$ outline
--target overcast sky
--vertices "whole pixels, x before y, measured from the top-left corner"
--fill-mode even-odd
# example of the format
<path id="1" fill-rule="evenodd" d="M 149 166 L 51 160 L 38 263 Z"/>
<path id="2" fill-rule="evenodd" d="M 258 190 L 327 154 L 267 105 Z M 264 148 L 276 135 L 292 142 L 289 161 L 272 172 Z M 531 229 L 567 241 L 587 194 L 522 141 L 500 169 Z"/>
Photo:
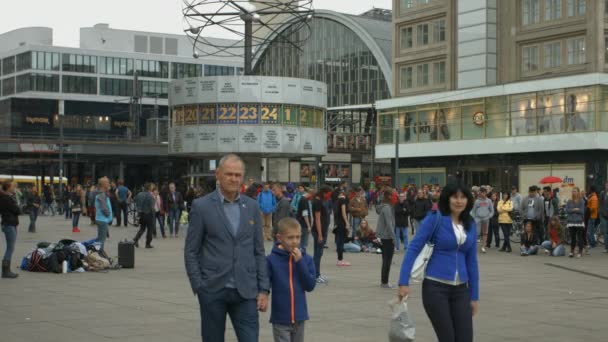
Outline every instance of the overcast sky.
<path id="1" fill-rule="evenodd" d="M 51 27 L 54 31 L 54 45 L 77 47 L 79 43 L 79 27 L 91 27 L 97 23 L 109 23 L 110 27 L 123 29 L 182 34 L 185 26 L 181 13 L 183 1 L 179 0 L 26 0 L 2 0 L 3 5 L 0 14 L 0 33 L 23 27 L 36 26 Z M 391 8 L 392 0 L 314 0 L 314 7 L 318 9 L 328 9 L 346 13 L 359 14 L 373 7 L 386 8 Z"/>

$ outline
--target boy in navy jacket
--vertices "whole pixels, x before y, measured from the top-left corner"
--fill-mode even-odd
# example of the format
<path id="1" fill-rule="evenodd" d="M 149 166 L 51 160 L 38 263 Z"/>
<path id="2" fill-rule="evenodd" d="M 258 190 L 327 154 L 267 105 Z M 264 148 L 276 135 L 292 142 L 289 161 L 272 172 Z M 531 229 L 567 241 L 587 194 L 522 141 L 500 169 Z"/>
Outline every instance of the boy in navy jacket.
<path id="1" fill-rule="evenodd" d="M 288 217 L 281 219 L 278 223 L 277 241 L 270 255 L 267 256 L 268 275 L 271 283 L 271 314 L 270 321 L 273 325 L 273 333 L 275 342 L 304 342 L 304 322 L 309 319 L 305 292 L 310 292 L 314 289 L 316 282 L 316 273 L 313 260 L 304 250 L 300 250 L 301 228 L 297 220 Z"/>

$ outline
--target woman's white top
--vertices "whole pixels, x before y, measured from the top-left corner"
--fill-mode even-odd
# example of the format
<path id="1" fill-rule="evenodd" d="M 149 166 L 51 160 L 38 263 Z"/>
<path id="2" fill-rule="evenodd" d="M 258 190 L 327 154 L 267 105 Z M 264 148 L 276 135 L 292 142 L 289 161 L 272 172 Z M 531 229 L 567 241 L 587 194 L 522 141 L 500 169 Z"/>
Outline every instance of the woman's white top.
<path id="1" fill-rule="evenodd" d="M 452 223 L 458 246 L 460 246 L 465 243 L 467 237 L 466 233 L 462 224 L 458 224 Z"/>

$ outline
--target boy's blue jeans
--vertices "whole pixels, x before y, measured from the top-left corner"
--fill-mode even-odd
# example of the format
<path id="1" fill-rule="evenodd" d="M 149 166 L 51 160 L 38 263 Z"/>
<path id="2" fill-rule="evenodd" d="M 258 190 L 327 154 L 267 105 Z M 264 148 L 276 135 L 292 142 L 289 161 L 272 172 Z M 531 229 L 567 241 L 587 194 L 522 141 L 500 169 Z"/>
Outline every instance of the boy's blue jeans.
<path id="1" fill-rule="evenodd" d="M 409 243 L 408 238 L 407 226 L 403 227 L 395 227 L 395 232 L 396 240 L 395 242 L 396 250 L 400 250 L 400 241 L 404 242 L 403 243 L 403 250 L 407 249 Z"/>

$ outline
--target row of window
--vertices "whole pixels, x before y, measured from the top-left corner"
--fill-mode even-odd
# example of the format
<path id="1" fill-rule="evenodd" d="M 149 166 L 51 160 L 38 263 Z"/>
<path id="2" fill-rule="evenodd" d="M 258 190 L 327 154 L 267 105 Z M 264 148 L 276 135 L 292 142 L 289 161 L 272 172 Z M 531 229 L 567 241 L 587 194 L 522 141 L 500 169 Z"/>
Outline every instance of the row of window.
<path id="1" fill-rule="evenodd" d="M 446 83 L 446 61 L 438 61 L 440 62 L 426 63 L 415 65 L 408 65 L 400 67 L 400 89 L 424 88 L 425 87 L 442 85 Z M 431 71 L 431 66 L 432 68 L 432 74 Z"/>
<path id="2" fill-rule="evenodd" d="M 563 64 L 562 59 L 563 53 L 562 45 L 566 44 L 566 61 L 567 65 L 577 65 L 586 63 L 585 38 L 583 37 L 569 39 L 525 46 L 522 47 L 522 73 L 534 73 L 540 70 L 549 69 L 559 67 Z M 543 65 L 540 61 L 544 61 Z"/>
<path id="3" fill-rule="evenodd" d="M 133 81 L 126 79 L 100 78 L 100 95 L 113 96 L 120 96 L 129 97 L 133 96 Z M 151 97 L 168 98 L 168 83 L 160 81 L 138 81 L 138 96 Z"/>
<path id="4" fill-rule="evenodd" d="M 417 47 L 428 46 L 431 42 L 430 38 L 433 37 L 432 44 L 442 43 L 446 41 L 446 19 L 438 19 L 430 23 L 422 23 L 412 26 L 402 27 L 400 30 L 400 46 L 402 50 Z M 414 39 L 414 31 L 415 33 L 416 39 Z"/>
<path id="5" fill-rule="evenodd" d="M 77 54 L 32 51 L 2 59 L 2 75 L 7 75 L 29 69 L 38 70 L 59 71 L 60 69 L 67 72 L 96 73 L 111 75 L 133 75 L 136 69 L 140 77 L 169 78 L 169 64 L 171 64 L 171 79 L 178 79 L 187 77 L 235 75 L 235 66 L 206 65 L 203 72 L 203 64 L 181 63 L 173 63 L 161 61 L 145 60 L 127 58 L 94 56 Z M 237 68 L 237 73 L 242 75 L 242 68 Z"/>
<path id="6" fill-rule="evenodd" d="M 565 5 L 567 17 L 585 16 L 586 12 L 586 0 L 521 0 L 521 20 L 523 26 L 537 24 L 541 22 L 541 13 L 545 13 L 542 19 L 543 22 L 562 19 L 564 11 L 562 9 Z"/>
<path id="7" fill-rule="evenodd" d="M 48 92 L 59 92 L 59 75 L 43 74 L 37 74 L 33 73 L 31 74 L 25 74 L 17 76 L 16 81 L 16 91 L 17 93 L 29 91 Z"/>

